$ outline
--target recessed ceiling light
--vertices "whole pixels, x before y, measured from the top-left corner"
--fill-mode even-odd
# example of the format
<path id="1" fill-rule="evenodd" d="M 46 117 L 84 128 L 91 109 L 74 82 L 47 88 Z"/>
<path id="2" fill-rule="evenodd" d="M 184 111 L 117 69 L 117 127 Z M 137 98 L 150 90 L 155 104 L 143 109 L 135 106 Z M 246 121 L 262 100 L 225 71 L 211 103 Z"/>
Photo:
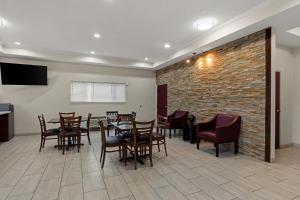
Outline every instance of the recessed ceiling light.
<path id="1" fill-rule="evenodd" d="M 172 46 L 170 44 L 166 43 L 165 45 L 164 43 L 164 48 L 168 49 Z"/>
<path id="2" fill-rule="evenodd" d="M 14 43 L 19 46 L 21 45 L 21 43 L 17 41 L 17 42 Z"/>
<path id="3" fill-rule="evenodd" d="M 187 59 L 186 62 L 188 65 L 190 63 L 190 59 Z"/>
<path id="4" fill-rule="evenodd" d="M 94 33 L 93 37 L 94 35 L 94 38 L 100 38 L 102 36 L 98 33 Z"/>
<path id="5" fill-rule="evenodd" d="M 144 61 L 149 61 L 149 58 L 147 57 L 143 58 L 146 60 Z"/>
<path id="6" fill-rule="evenodd" d="M 95 54 L 95 51 L 91 51 L 90 54 Z"/>
<path id="7" fill-rule="evenodd" d="M 216 23 L 216 19 L 211 17 L 206 17 L 208 18 L 203 18 L 196 21 L 194 24 L 195 29 L 198 30 L 202 31 L 211 29 Z"/>

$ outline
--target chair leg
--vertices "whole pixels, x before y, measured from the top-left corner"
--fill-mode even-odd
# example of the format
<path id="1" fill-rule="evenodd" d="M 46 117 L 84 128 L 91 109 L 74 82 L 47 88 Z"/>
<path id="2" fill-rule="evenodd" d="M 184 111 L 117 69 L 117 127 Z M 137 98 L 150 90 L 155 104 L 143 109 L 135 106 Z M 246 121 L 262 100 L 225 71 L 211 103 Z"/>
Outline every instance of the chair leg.
<path id="1" fill-rule="evenodd" d="M 171 140 L 171 129 L 169 129 L 169 137 Z"/>
<path id="2" fill-rule="evenodd" d="M 43 137 L 43 144 L 42 146 L 44 149 L 46 137 Z"/>
<path id="3" fill-rule="evenodd" d="M 138 151 L 137 153 L 137 147 L 134 147 L 134 168 L 137 169 L 137 155 Z"/>
<path id="4" fill-rule="evenodd" d="M 118 147 L 119 151 L 119 158 L 121 158 L 121 146 Z"/>
<path id="5" fill-rule="evenodd" d="M 125 166 L 127 166 L 127 145 L 125 145 L 127 144 L 123 145 L 122 149 L 123 147 L 123 154 Z"/>
<path id="6" fill-rule="evenodd" d="M 77 141 L 78 142 L 77 146 L 78 150 L 78 152 L 80 152 L 81 142 L 81 137 L 79 135 Z"/>
<path id="7" fill-rule="evenodd" d="M 158 147 L 158 152 L 160 152 L 160 144 L 158 139 L 157 143 Z"/>
<path id="8" fill-rule="evenodd" d="M 101 149 L 100 160 L 100 164 L 102 159 L 104 147 L 102 145 Z"/>
<path id="9" fill-rule="evenodd" d="M 43 140 L 43 136 L 41 134 L 41 139 L 39 151 L 40 153 L 41 151 Z"/>
<path id="10" fill-rule="evenodd" d="M 235 141 L 234 144 L 234 148 L 235 154 L 238 154 L 239 148 L 239 141 Z"/>
<path id="11" fill-rule="evenodd" d="M 107 137 L 109 137 L 109 127 L 107 127 Z"/>
<path id="12" fill-rule="evenodd" d="M 166 157 L 167 155 L 167 151 L 166 144 L 166 140 L 164 138 L 164 146 Z"/>
<path id="13" fill-rule="evenodd" d="M 149 153 L 150 163 L 151 167 L 153 167 L 152 154 L 152 146 L 150 146 L 149 149 Z"/>
<path id="14" fill-rule="evenodd" d="M 87 134 L 89 145 L 91 145 L 90 137 L 89 130 L 87 130 Z"/>
<path id="15" fill-rule="evenodd" d="M 64 155 L 65 151 L 65 137 L 63 137 L 63 142 L 62 146 L 63 150 L 62 154 Z"/>
<path id="16" fill-rule="evenodd" d="M 219 144 L 217 143 L 215 143 L 216 151 L 216 157 L 219 157 Z"/>
<path id="17" fill-rule="evenodd" d="M 102 169 L 104 166 L 106 154 L 106 149 L 103 150 L 103 155 L 101 167 Z"/>
<path id="18" fill-rule="evenodd" d="M 199 146 L 201 139 L 200 137 L 197 137 L 197 148 L 199 151 Z"/>

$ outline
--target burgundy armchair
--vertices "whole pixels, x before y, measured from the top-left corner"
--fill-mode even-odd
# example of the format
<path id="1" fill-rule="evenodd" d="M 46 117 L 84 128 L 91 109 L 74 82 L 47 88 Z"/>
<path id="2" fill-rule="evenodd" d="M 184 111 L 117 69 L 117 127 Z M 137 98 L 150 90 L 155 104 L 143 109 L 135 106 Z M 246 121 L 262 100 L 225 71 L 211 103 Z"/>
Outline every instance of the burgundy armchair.
<path id="1" fill-rule="evenodd" d="M 198 127 L 197 134 L 197 149 L 199 149 L 199 144 L 201 140 L 202 139 L 211 142 L 213 142 L 216 148 L 216 157 L 219 157 L 219 144 L 225 143 L 234 142 L 235 154 L 238 154 L 240 132 L 241 122 L 241 117 L 239 116 L 230 115 L 222 114 L 217 114 L 213 119 L 208 122 L 204 123 L 199 123 L 197 129 Z"/>
<path id="2" fill-rule="evenodd" d="M 169 136 L 171 139 L 171 130 L 174 129 L 174 135 L 177 128 L 178 129 L 182 129 L 187 125 L 188 113 L 189 113 L 188 111 L 176 110 L 172 115 L 168 116 L 167 121 L 165 123 L 165 130 L 168 129 L 169 129 Z"/>

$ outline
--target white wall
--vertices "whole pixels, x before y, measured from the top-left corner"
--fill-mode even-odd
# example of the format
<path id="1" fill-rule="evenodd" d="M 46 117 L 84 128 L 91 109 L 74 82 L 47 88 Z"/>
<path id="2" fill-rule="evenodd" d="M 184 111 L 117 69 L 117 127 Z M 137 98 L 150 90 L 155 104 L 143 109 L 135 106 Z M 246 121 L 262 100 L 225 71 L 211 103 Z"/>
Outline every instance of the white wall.
<path id="1" fill-rule="evenodd" d="M 143 120 L 152 119 L 156 118 L 156 76 L 154 71 L 150 71 L 135 69 L 127 69 L 107 67 L 103 67 L 92 65 L 86 65 L 36 61 L 24 59 L 0 58 L 0 62 L 9 62 L 31 64 L 44 65 L 48 66 L 48 86 L 22 86 L 0 85 L 0 103 L 5 103 L 9 102 L 15 105 L 15 130 L 16 134 L 36 133 L 40 131 L 37 115 L 41 113 L 45 113 L 46 120 L 51 118 L 58 117 L 58 112 L 65 112 L 74 111 L 79 115 L 87 116 L 88 111 L 95 115 L 104 115 L 107 110 L 117 110 L 123 113 L 137 111 L 137 118 Z M 128 83 L 127 92 L 127 103 L 74 103 L 70 103 L 70 82 L 75 81 L 114 82 L 124 82 Z"/>
<path id="2" fill-rule="evenodd" d="M 300 146 L 300 77 L 300 48 L 297 49 L 294 49 L 293 53 L 294 59 L 294 64 L 295 68 L 294 73 L 294 80 L 293 95 L 291 98 L 293 99 L 292 112 L 292 140 L 295 145 Z"/>
<path id="3" fill-rule="evenodd" d="M 295 66 L 294 62 L 293 49 L 281 45 L 277 45 L 276 50 L 276 54 L 275 58 L 276 64 L 274 65 L 275 71 L 279 71 L 281 75 L 281 95 L 280 99 L 281 103 L 281 111 L 280 138 L 280 145 L 285 145 L 293 143 L 292 134 L 292 124 L 293 98 L 292 98 L 294 91 L 294 78 Z"/>

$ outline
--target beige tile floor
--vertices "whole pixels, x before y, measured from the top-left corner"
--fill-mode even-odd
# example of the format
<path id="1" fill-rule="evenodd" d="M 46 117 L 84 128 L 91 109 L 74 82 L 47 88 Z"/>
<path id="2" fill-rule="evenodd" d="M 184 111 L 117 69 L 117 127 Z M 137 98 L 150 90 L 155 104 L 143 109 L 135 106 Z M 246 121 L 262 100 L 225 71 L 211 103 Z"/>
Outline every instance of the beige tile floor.
<path id="1" fill-rule="evenodd" d="M 86 139 L 83 139 L 85 144 L 79 153 L 74 150 L 70 150 L 64 156 L 54 148 L 55 141 L 47 141 L 46 146 L 40 154 L 38 150 L 40 136 L 21 136 L 13 138 L 10 142 L 0 144 L 0 200 L 53 200 L 58 199 L 69 200 L 98 200 L 116 199 L 121 200 L 145 200 L 149 199 L 176 200 L 213 200 L 250 199 L 259 200 L 300 199 L 300 148 L 286 148 L 277 152 L 277 159 L 275 163 L 271 164 L 256 160 L 244 155 L 235 155 L 231 152 L 222 152 L 220 158 L 214 157 L 213 145 L 202 143 L 199 151 L 195 146 L 181 140 L 179 136 L 167 141 L 168 156 L 166 158 L 163 151 L 158 153 L 155 146 L 154 167 L 149 167 L 149 161 L 143 166 L 138 164 L 138 170 L 133 170 L 133 163 L 129 162 L 126 168 L 118 159 L 118 153 L 108 154 L 104 169 L 99 168 L 100 140 L 98 133 L 92 133 L 92 146 L 88 145 Z"/>

